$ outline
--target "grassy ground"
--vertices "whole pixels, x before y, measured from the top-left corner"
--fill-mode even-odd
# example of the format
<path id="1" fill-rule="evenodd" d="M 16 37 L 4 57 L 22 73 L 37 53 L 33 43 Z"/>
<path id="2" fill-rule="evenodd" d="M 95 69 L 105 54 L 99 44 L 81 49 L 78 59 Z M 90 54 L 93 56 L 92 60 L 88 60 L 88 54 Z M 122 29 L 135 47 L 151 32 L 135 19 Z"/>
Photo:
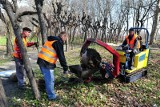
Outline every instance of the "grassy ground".
<path id="1" fill-rule="evenodd" d="M 0 47 L 0 65 L 2 65 L 7 62 L 11 60 L 13 58 L 5 56 L 6 52 L 4 47 L 2 47 L 4 48 Z"/>
<path id="2" fill-rule="evenodd" d="M 40 101 L 34 100 L 34 99 L 31 88 L 29 86 L 28 89 L 24 91 L 24 93 L 23 97 L 14 94 L 14 97 L 9 100 L 13 105 L 14 106 L 22 106 L 26 107 L 31 106 L 42 107 L 46 107 L 50 106 L 50 107 L 77 106 L 77 107 L 82 106 L 96 106 L 105 107 L 103 106 L 112 107 L 121 107 L 136 106 L 140 107 L 141 106 L 150 107 L 154 105 L 155 106 L 160 106 L 160 70 L 159 72 L 160 66 L 160 51 L 158 50 L 151 50 L 151 56 L 150 61 L 148 67 L 148 74 L 147 76 L 132 83 L 120 83 L 118 79 L 114 79 L 113 81 L 105 81 L 107 82 L 97 81 L 99 82 L 93 81 L 91 82 L 86 84 L 78 82 L 76 83 L 71 83 L 67 82 L 68 78 L 71 77 L 75 77 L 74 75 L 66 76 L 62 74 L 62 70 L 57 68 L 56 70 L 55 68 L 55 78 L 56 78 L 55 82 L 55 87 L 56 93 L 62 97 L 59 101 L 48 101 L 47 98 L 44 88 L 40 88 L 41 92 L 42 98 Z M 65 52 L 68 64 L 71 65 L 79 64 L 80 59 L 79 55 L 80 51 L 80 48 L 78 48 L 73 50 L 66 53 Z M 112 55 L 108 52 L 106 51 L 102 48 L 92 45 L 91 47 L 96 49 L 101 53 L 102 57 L 105 61 L 112 61 Z M 38 69 L 34 71 L 37 79 L 39 79 L 43 77 L 40 73 L 39 69 Z M 19 92 L 17 89 L 17 93 Z"/>
<path id="3" fill-rule="evenodd" d="M 0 36 L 0 46 L 2 46 L 6 45 L 6 37 L 4 36 Z"/>

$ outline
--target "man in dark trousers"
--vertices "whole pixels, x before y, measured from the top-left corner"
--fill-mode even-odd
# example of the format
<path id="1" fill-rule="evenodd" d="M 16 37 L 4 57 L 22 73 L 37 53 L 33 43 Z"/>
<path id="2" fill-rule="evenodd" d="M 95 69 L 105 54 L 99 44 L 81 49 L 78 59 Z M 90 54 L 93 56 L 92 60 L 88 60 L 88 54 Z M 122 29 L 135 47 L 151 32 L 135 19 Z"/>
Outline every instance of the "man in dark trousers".
<path id="1" fill-rule="evenodd" d="M 63 72 L 65 75 L 68 71 L 68 68 L 64 54 L 64 50 L 63 45 L 66 40 L 67 40 L 68 36 L 66 32 L 62 32 L 57 36 L 49 36 L 47 41 L 45 43 L 41 49 L 41 50 L 38 55 L 38 59 L 37 62 L 43 75 L 45 82 L 46 92 L 48 96 L 48 99 L 51 100 L 55 100 L 59 99 L 59 96 L 56 96 L 54 89 L 54 69 L 56 66 L 56 62 L 58 58 L 60 62 L 60 63 L 63 68 Z"/>
<path id="2" fill-rule="evenodd" d="M 129 35 L 127 35 L 122 45 L 123 46 L 128 45 L 129 46 L 129 50 L 133 50 L 130 52 L 130 61 L 128 63 L 129 69 L 132 70 L 133 68 L 133 63 L 132 65 L 134 57 L 137 52 L 138 44 L 138 40 L 137 36 L 134 32 L 134 30 L 135 29 L 131 28 L 129 30 Z"/>
<path id="3" fill-rule="evenodd" d="M 14 45 L 14 50 L 13 55 L 15 60 L 16 68 L 16 74 L 18 81 L 18 88 L 20 89 L 24 89 L 25 87 L 25 77 L 26 73 L 22 59 L 22 57 L 19 46 L 18 45 L 18 40 L 19 39 L 15 38 Z M 30 34 L 31 33 L 31 29 L 27 27 L 24 27 L 21 35 L 22 40 L 25 46 L 25 47 L 29 47 L 33 45 L 36 45 L 37 47 L 37 43 L 35 42 L 27 42 L 27 38 Z"/>

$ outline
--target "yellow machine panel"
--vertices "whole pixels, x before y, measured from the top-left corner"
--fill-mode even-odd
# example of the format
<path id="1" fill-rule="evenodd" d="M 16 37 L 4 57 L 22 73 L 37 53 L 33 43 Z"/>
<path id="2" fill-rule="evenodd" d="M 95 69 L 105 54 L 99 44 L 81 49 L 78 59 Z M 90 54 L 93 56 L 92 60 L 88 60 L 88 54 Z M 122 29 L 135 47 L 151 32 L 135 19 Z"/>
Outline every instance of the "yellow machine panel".
<path id="1" fill-rule="evenodd" d="M 125 52 L 121 50 L 117 50 L 118 54 L 119 52 L 120 58 L 120 63 L 125 63 L 126 61 L 126 59 Z"/>
<path id="2" fill-rule="evenodd" d="M 135 54 L 134 63 L 134 67 L 138 68 L 142 68 L 147 66 L 149 53 L 149 49 L 147 49 L 143 51 L 136 55 Z"/>
<path id="3" fill-rule="evenodd" d="M 134 62 L 134 69 L 130 70 L 126 70 L 127 73 L 131 73 L 137 70 L 142 68 L 147 67 L 148 60 L 149 56 L 149 49 L 147 49 L 135 55 Z"/>
<path id="4" fill-rule="evenodd" d="M 148 60 L 149 54 L 149 49 L 147 49 L 135 55 L 134 62 L 134 66 L 133 64 L 134 68 L 135 69 L 129 70 L 127 68 L 126 72 L 128 73 L 131 73 L 137 70 L 142 68 L 147 67 Z M 118 54 L 119 52 L 120 58 L 120 62 L 122 63 L 126 63 L 126 59 L 125 52 L 121 51 L 122 50 L 117 50 Z"/>

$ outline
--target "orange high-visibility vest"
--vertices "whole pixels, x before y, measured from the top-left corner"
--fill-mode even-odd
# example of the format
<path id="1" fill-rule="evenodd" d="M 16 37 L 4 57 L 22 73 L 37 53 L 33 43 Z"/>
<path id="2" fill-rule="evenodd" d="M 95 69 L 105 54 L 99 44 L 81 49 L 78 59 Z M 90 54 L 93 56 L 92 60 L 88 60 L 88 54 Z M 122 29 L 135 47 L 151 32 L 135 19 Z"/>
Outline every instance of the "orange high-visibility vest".
<path id="1" fill-rule="evenodd" d="M 134 43 L 137 37 L 137 35 L 135 33 L 131 40 L 130 41 L 128 37 L 130 37 L 128 36 L 130 35 L 126 36 L 127 45 L 128 44 L 132 50 L 134 47 Z"/>
<path id="2" fill-rule="evenodd" d="M 14 45 L 14 49 L 13 56 L 17 58 L 21 58 L 21 55 L 19 47 L 17 41 L 16 43 L 17 39 L 15 37 Z M 26 38 L 23 38 L 23 42 L 26 48 L 27 44 Z"/>
<path id="3" fill-rule="evenodd" d="M 38 58 L 40 58 L 50 63 L 55 64 L 56 64 L 57 59 L 57 57 L 58 59 L 57 54 L 55 50 L 52 46 L 52 45 L 55 41 L 56 40 L 52 41 L 46 41 L 42 48 L 41 49 L 41 50 L 38 54 Z"/>

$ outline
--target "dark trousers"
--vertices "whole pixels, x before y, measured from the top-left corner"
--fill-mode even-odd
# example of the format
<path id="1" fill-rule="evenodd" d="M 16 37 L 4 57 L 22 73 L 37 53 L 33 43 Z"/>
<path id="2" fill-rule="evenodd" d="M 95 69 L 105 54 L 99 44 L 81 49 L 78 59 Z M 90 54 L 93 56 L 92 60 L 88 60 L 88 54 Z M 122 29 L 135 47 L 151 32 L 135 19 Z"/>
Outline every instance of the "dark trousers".
<path id="1" fill-rule="evenodd" d="M 128 63 L 128 67 L 131 68 L 131 66 L 133 66 L 135 54 L 132 50 L 132 52 L 130 52 L 130 59 Z"/>
<path id="2" fill-rule="evenodd" d="M 16 58 L 15 57 L 16 70 L 16 74 L 18 81 L 18 86 L 23 86 L 25 81 L 26 73 L 22 59 Z"/>

